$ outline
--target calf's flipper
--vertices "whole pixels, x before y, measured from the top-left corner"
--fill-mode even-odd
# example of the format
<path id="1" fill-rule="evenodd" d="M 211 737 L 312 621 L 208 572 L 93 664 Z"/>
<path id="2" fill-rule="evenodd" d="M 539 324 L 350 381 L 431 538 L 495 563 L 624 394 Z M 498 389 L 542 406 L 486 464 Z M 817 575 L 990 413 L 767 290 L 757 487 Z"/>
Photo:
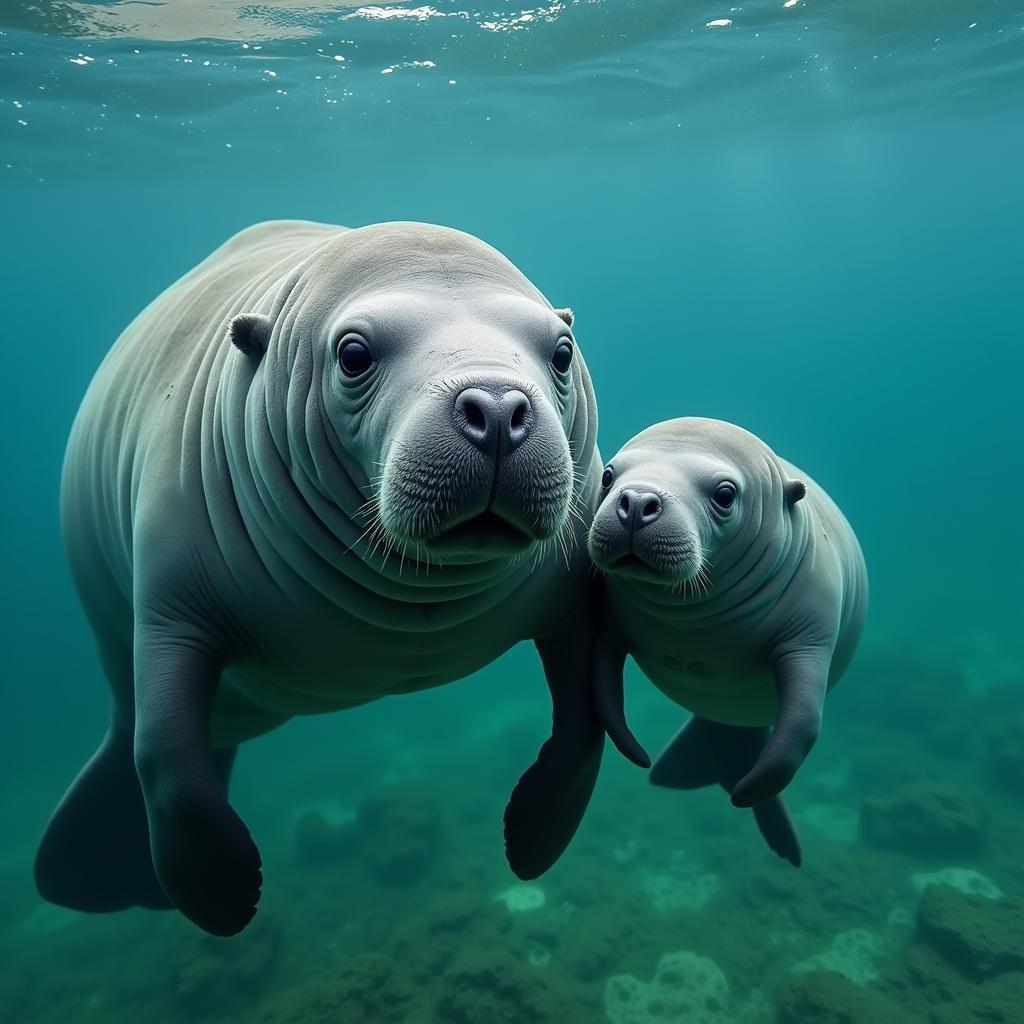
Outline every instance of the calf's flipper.
<path id="1" fill-rule="evenodd" d="M 623 673 L 626 655 L 625 649 L 617 643 L 608 629 L 602 629 L 595 642 L 591 678 L 596 710 L 605 730 L 620 753 L 639 767 L 648 768 L 651 764 L 649 756 L 629 727 L 625 717 Z"/>
<path id="2" fill-rule="evenodd" d="M 817 739 L 820 729 L 831 660 L 831 649 L 809 647 L 793 651 L 778 657 L 774 665 L 778 707 L 775 725 L 752 769 L 732 789 L 732 804 L 741 807 L 750 807 L 778 795 L 790 783 Z"/>

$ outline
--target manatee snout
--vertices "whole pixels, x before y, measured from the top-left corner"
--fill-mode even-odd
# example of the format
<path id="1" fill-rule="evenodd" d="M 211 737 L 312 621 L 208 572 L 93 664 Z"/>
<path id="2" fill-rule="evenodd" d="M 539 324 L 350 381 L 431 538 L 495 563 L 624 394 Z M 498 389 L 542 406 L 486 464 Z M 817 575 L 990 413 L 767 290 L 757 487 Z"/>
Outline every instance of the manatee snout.
<path id="1" fill-rule="evenodd" d="M 483 553 L 514 554 L 555 536 L 568 520 L 574 477 L 571 453 L 562 423 L 549 399 L 530 380 L 479 374 L 428 388 L 402 422 L 386 458 L 381 487 L 381 516 L 385 529 L 399 543 L 412 543 L 437 556 Z"/>
<path id="2" fill-rule="evenodd" d="M 594 518 L 588 543 L 592 560 L 601 570 L 672 585 L 680 584 L 697 576 L 703 563 L 702 545 L 696 525 L 682 504 L 667 490 L 651 482 L 641 480 L 628 482 L 612 488 L 605 496 Z"/>
<path id="3" fill-rule="evenodd" d="M 616 515 L 627 531 L 632 535 L 659 519 L 665 509 L 661 495 L 654 490 L 624 487 L 620 491 L 615 505 Z"/>
<path id="4" fill-rule="evenodd" d="M 456 396 L 453 412 L 456 427 L 469 442 L 485 454 L 498 459 L 511 453 L 527 439 L 535 420 L 530 398 L 522 389 L 511 386 L 499 386 L 489 389 L 474 387 L 466 387 Z"/>

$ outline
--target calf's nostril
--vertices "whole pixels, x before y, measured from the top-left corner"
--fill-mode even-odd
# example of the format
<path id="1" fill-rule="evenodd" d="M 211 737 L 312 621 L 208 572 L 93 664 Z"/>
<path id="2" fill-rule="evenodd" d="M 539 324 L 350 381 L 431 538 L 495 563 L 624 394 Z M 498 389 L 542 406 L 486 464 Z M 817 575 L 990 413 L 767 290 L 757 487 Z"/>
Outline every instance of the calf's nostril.
<path id="1" fill-rule="evenodd" d="M 630 511 L 630 500 L 628 495 L 625 491 L 620 494 L 618 505 L 618 509 L 623 516 L 628 516 Z"/>
<path id="2" fill-rule="evenodd" d="M 651 499 L 646 502 L 642 511 L 643 518 L 648 520 L 656 517 L 660 510 L 660 503 L 655 499 Z"/>

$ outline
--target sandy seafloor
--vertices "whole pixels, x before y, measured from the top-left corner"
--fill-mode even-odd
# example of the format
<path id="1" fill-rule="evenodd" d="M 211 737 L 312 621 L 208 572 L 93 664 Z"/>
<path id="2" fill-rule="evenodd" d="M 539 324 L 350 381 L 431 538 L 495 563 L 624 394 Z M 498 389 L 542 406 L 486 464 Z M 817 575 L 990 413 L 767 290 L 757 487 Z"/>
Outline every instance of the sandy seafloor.
<path id="1" fill-rule="evenodd" d="M 656 790 L 609 748 L 596 799 L 574 845 L 553 871 L 535 883 L 518 883 L 502 862 L 500 816 L 506 794 L 543 726 L 543 707 L 509 699 L 510 684 L 540 685 L 532 652 L 524 647 L 467 684 L 418 697 L 420 712 L 391 717 L 386 703 L 344 716 L 299 723 L 242 750 L 234 798 L 264 846 L 265 892 L 255 924 L 233 941 L 206 937 L 173 913 L 136 912 L 90 918 L 41 904 L 26 893 L 24 863 L 9 864 L 0 882 L 0 999 L 5 1019 L 38 1022 L 238 1022 L 289 1024 L 344 1021 L 390 1024 L 516 1024 L 523 1022 L 778 1024 L 1019 1024 L 1024 1006 L 1024 835 L 1019 794 L 1024 772 L 1024 719 L 1018 709 L 1019 667 L 996 633 L 937 631 L 931 659 L 915 656 L 877 636 L 830 698 L 826 731 L 788 797 L 804 838 L 805 865 L 796 871 L 763 848 L 749 813 L 731 809 L 723 792 L 674 793 Z M 635 727 L 653 747 L 672 731 L 678 716 L 634 674 Z M 502 703 L 487 702 L 496 675 L 504 679 Z"/>

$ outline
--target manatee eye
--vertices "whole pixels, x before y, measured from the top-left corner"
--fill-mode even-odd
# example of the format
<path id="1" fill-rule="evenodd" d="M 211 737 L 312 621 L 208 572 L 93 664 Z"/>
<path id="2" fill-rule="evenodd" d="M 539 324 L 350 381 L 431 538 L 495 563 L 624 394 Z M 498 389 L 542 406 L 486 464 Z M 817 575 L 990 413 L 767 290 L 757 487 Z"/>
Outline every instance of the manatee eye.
<path id="1" fill-rule="evenodd" d="M 607 489 L 611 486 L 614 478 L 614 473 L 612 467 L 610 465 L 604 469 L 601 479 L 602 488 Z"/>
<path id="2" fill-rule="evenodd" d="M 571 363 L 573 356 L 573 346 L 570 341 L 563 339 L 556 348 L 551 358 L 552 364 L 557 372 L 563 374 L 567 372 Z"/>
<path id="3" fill-rule="evenodd" d="M 373 359 L 366 342 L 358 335 L 350 334 L 343 337 L 339 343 L 338 350 L 338 362 L 343 373 L 350 378 L 358 377 L 372 365 Z"/>
<path id="4" fill-rule="evenodd" d="M 737 493 L 735 486 L 731 483 L 727 482 L 723 482 L 717 487 L 712 496 L 715 504 L 722 509 L 728 509 L 732 507 L 735 501 Z"/>

